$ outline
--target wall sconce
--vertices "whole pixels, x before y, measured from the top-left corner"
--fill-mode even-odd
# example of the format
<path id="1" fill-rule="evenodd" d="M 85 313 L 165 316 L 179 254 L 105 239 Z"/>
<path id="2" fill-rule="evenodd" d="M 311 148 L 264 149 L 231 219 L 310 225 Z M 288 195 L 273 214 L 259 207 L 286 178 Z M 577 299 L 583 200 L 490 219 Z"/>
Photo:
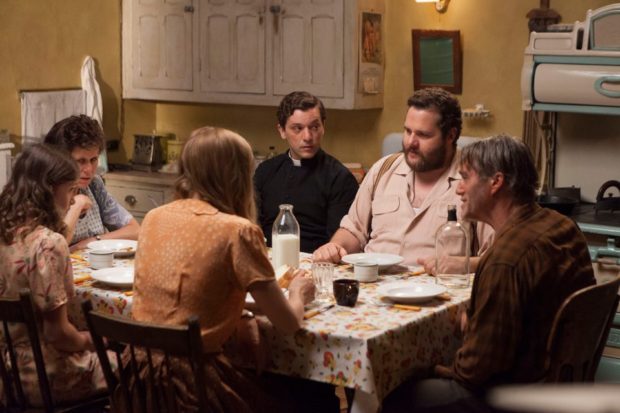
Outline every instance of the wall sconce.
<path id="1" fill-rule="evenodd" d="M 429 2 L 435 3 L 435 7 L 438 12 L 442 13 L 446 11 L 450 0 L 416 0 L 416 2 L 421 3 L 431 3 Z"/>

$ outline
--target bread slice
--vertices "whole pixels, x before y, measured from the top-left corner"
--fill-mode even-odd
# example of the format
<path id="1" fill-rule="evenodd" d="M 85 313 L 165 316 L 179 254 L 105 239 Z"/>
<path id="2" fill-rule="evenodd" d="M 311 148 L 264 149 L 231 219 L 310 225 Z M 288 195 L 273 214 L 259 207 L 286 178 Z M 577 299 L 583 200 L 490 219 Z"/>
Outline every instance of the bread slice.
<path id="1" fill-rule="evenodd" d="M 295 269 L 285 264 L 279 267 L 275 270 L 275 274 L 277 282 L 280 288 L 284 289 L 288 289 L 290 283 L 293 278 L 294 270 Z"/>

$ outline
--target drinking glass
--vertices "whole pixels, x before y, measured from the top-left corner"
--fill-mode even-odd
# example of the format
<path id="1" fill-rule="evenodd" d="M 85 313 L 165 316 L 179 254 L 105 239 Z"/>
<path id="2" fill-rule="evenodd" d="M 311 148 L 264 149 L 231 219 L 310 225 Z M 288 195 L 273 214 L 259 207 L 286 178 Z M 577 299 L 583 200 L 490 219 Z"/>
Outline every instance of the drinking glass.
<path id="1" fill-rule="evenodd" d="M 329 288 L 332 282 L 334 271 L 334 264 L 327 262 L 314 262 L 311 267 L 312 277 L 316 287 L 317 291 L 317 300 L 322 301 L 329 301 L 331 294 Z"/>

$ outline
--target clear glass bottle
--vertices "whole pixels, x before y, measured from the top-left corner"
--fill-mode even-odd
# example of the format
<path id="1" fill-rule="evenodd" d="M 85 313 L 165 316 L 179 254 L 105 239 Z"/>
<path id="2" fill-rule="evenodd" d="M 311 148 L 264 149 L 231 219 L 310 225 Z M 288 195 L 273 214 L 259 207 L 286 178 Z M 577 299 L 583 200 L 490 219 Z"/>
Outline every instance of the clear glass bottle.
<path id="1" fill-rule="evenodd" d="M 269 159 L 274 157 L 277 156 L 277 153 L 275 149 L 275 146 L 269 146 L 269 151 L 266 156 L 266 159 Z"/>
<path id="2" fill-rule="evenodd" d="M 276 269 L 285 264 L 296 269 L 299 265 L 300 245 L 300 227 L 293 213 L 293 205 L 287 204 L 283 204 L 279 206 L 280 210 L 278 215 L 272 226 L 272 257 L 273 267 Z"/>
<path id="3" fill-rule="evenodd" d="M 448 221 L 437 230 L 435 247 L 436 257 L 436 282 L 444 285 L 450 288 L 467 288 L 470 283 L 469 266 L 470 250 L 469 246 L 470 242 L 468 233 L 462 224 L 457 221 L 456 205 L 448 205 Z"/>

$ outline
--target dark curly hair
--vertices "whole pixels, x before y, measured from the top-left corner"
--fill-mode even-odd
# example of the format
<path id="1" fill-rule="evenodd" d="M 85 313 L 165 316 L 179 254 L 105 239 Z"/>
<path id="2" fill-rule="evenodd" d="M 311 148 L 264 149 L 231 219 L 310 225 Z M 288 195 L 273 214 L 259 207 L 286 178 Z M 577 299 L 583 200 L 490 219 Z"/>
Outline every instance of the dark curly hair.
<path id="1" fill-rule="evenodd" d="M 416 91 L 407 101 L 408 107 L 425 110 L 430 109 L 434 109 L 440 114 L 440 119 L 438 125 L 442 132 L 442 136 L 445 140 L 451 129 L 455 127 L 456 133 L 454 144 L 455 146 L 461 132 L 462 126 L 462 116 L 460 104 L 454 96 L 445 90 L 438 88 L 427 88 Z"/>
<path id="2" fill-rule="evenodd" d="M 87 149 L 97 147 L 101 153 L 105 146 L 105 139 L 102 128 L 97 121 L 85 115 L 71 116 L 56 123 L 47 134 L 44 139 L 44 143 L 53 145 L 63 149 L 70 153 L 76 148 L 80 148 Z"/>
<path id="3" fill-rule="evenodd" d="M 77 164 L 66 152 L 45 144 L 36 144 L 25 149 L 17 159 L 13 168 L 11 176 L 0 195 L 0 239 L 8 245 L 12 243 L 17 235 L 24 237 L 33 231 L 37 226 L 42 225 L 56 232 L 63 233 L 66 227 L 63 221 L 63 217 L 55 206 L 54 190 L 57 186 L 68 182 L 75 181 L 79 178 L 79 170 Z"/>
<path id="4" fill-rule="evenodd" d="M 299 110 L 306 111 L 314 108 L 318 106 L 320 112 L 321 122 L 324 123 L 326 118 L 326 110 L 321 100 L 315 96 L 305 91 L 294 91 L 285 96 L 280 103 L 277 112 L 278 123 L 283 128 L 285 128 L 288 118 L 293 114 L 295 110 Z"/>

